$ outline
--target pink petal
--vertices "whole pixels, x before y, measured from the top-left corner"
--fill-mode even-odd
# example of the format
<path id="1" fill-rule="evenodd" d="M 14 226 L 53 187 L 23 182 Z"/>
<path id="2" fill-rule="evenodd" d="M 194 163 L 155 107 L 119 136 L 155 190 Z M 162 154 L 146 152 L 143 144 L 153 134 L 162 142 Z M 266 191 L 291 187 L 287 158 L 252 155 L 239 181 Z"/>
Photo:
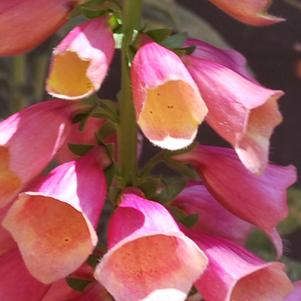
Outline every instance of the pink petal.
<path id="1" fill-rule="evenodd" d="M 135 301 L 141 300 L 150 301 L 167 300 L 180 301 L 184 300 L 193 283 L 203 272 L 207 264 L 207 259 L 199 248 L 187 237 L 180 231 L 175 221 L 163 206 L 155 202 L 150 201 L 131 193 L 124 193 L 119 206 L 111 218 L 108 228 L 108 240 L 109 250 L 97 267 L 95 273 L 96 278 L 113 296 L 118 301 L 124 301 L 128 300 Z"/>
<path id="2" fill-rule="evenodd" d="M 67 99 L 79 99 L 87 96 L 99 89 L 106 75 L 114 53 L 114 49 L 115 45 L 112 32 L 110 28 L 106 17 L 102 17 L 86 21 L 72 30 L 54 50 L 49 75 L 47 81 L 47 89 L 48 93 L 56 97 Z"/>
<path id="3" fill-rule="evenodd" d="M 294 290 L 286 297 L 284 301 L 300 301 L 301 299 L 301 281 L 296 281 L 294 284 Z"/>
<path id="4" fill-rule="evenodd" d="M 261 176 L 257 176 L 249 172 L 240 162 L 233 150 L 227 148 L 213 147 L 202 145 L 188 153 L 176 156 L 175 159 L 195 165 L 203 179 L 207 188 L 222 205 L 234 214 L 243 219 L 257 226 L 266 232 L 273 240 L 275 245 L 278 250 L 278 256 L 282 253 L 282 248 L 281 241 L 275 229 L 276 225 L 287 216 L 288 212 L 286 196 L 286 189 L 296 181 L 296 171 L 293 166 L 283 167 L 269 164 L 265 172 Z"/>
<path id="5" fill-rule="evenodd" d="M 73 106 L 69 103 L 57 100 L 52 100 L 39 103 L 14 114 L 1 122 L 0 125 L 0 208 L 9 203 L 24 186 L 35 177 L 47 166 L 63 143 L 71 128 L 71 115 Z"/>
<path id="6" fill-rule="evenodd" d="M 222 65 L 232 70 L 253 81 L 252 76 L 247 69 L 246 63 L 246 58 L 242 54 L 238 52 L 233 49 L 221 49 L 214 46 L 202 40 L 188 38 L 185 42 L 183 46 L 188 47 L 194 46 L 195 48 L 193 52 L 190 56 L 203 60 L 211 61 L 218 64 Z"/>
<path id="7" fill-rule="evenodd" d="M 180 59 L 176 54 L 154 42 L 148 42 L 139 48 L 132 63 L 131 74 L 132 80 L 134 101 L 138 123 L 146 137 L 154 144 L 167 149 L 173 150 L 183 148 L 187 146 L 192 142 L 196 135 L 198 126 L 203 120 L 207 113 L 207 109 L 192 78 Z"/>
<path id="8" fill-rule="evenodd" d="M 22 193 L 8 212 L 3 222 L 4 227 L 9 231 L 17 243 L 27 267 L 32 275 L 44 283 L 49 283 L 65 277 L 80 266 L 91 253 L 97 242 L 97 236 L 95 230 L 103 205 L 106 192 L 105 177 L 93 152 L 76 161 L 72 161 L 59 166 L 46 177 L 40 180 L 30 192 Z"/>
<path id="9" fill-rule="evenodd" d="M 246 24 L 256 26 L 265 26 L 272 25 L 285 20 L 282 18 L 276 17 L 268 14 L 267 11 L 272 1 L 270 0 L 231 0 L 233 1 L 225 0 L 209 0 L 214 4 L 221 9 L 234 18 Z"/>
<path id="10" fill-rule="evenodd" d="M 197 46 L 196 55 L 193 54 L 182 58 L 185 64 L 199 88 L 201 94 L 205 101 L 209 111 L 206 120 L 213 129 L 234 147 L 244 165 L 254 173 L 262 173 L 266 166 L 268 161 L 269 147 L 269 141 L 275 127 L 282 121 L 282 117 L 278 109 L 277 101 L 279 97 L 283 95 L 283 91 L 277 91 L 268 89 L 261 86 L 248 76 L 242 67 L 241 62 L 237 64 L 237 57 L 234 61 L 231 55 L 232 63 L 228 56 L 215 48 L 210 49 L 208 45 L 205 47 L 195 40 L 188 40 L 189 45 L 193 45 Z"/>
<path id="11" fill-rule="evenodd" d="M 63 23 L 67 21 L 67 15 L 79 1 L 73 0 L 20 0 L 1 0 L 0 5 L 0 34 L 1 38 L 0 55 L 15 55 L 31 49 L 38 45 L 57 30 Z"/>
<path id="12" fill-rule="evenodd" d="M 283 299 L 292 289 L 292 285 L 284 271 L 284 265 L 277 262 L 273 262 L 267 263 L 258 258 L 243 248 L 225 239 L 198 235 L 200 236 L 194 238 L 197 243 L 205 252 L 209 260 L 209 265 L 204 273 L 195 284 L 196 287 L 207 301 L 283 301 Z"/>
<path id="13" fill-rule="evenodd" d="M 205 187 L 199 183 L 195 182 L 196 183 L 190 183 L 177 197 L 171 204 L 183 210 L 188 214 L 199 214 L 199 221 L 193 227 L 189 228 L 197 233 L 202 233 L 224 237 L 237 242 L 238 243 L 243 244 L 253 227 L 254 226 L 239 218 L 226 209 L 217 201 L 213 198 Z"/>
<path id="14" fill-rule="evenodd" d="M 24 300 L 29 301 L 40 301 L 49 288 L 49 286 L 41 283 L 32 277 L 29 273 L 24 264 L 21 256 L 16 246 L 15 248 L 4 254 L 0 255 L 0 274 L 1 278 L 0 287 L 0 300 L 7 301 L 20 301 Z"/>

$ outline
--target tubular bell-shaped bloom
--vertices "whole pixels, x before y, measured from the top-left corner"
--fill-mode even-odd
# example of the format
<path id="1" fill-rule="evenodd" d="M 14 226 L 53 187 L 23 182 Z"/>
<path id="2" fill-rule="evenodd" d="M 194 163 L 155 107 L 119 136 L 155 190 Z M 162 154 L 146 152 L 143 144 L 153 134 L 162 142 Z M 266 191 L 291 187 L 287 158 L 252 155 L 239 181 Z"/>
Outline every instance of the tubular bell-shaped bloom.
<path id="1" fill-rule="evenodd" d="M 282 18 L 276 17 L 268 14 L 267 11 L 272 1 L 273 0 L 231 0 L 233 1 L 225 0 L 209 0 L 214 4 L 221 9 L 234 18 L 246 24 L 256 26 L 265 26 L 274 24 L 285 20 Z"/>
<path id="2" fill-rule="evenodd" d="M 284 301 L 297 301 L 301 300 L 301 281 L 296 281 L 294 284 L 294 290 L 286 297 Z"/>
<path id="3" fill-rule="evenodd" d="M 99 162 L 92 151 L 78 160 L 69 162 L 58 166 L 45 177 L 37 181 L 31 190 L 20 194 L 18 198 L 9 210 L 3 221 L 3 225 L 10 233 L 18 245 L 27 268 L 34 277 L 45 283 L 50 283 L 66 276 L 80 266 L 91 253 L 97 242 L 97 236 L 95 230 L 103 205 L 106 193 L 106 184 L 104 175 Z"/>
<path id="4" fill-rule="evenodd" d="M 200 94 L 196 85 L 185 67 L 178 56 L 173 52 L 152 41 L 148 41 L 139 48 L 132 63 L 131 71 L 133 94 L 137 120 L 138 124 L 145 135 L 152 143 L 163 148 L 174 150 L 183 148 L 187 146 L 192 142 L 196 135 L 198 126 L 203 120 L 207 113 L 207 109 Z"/>
<path id="5" fill-rule="evenodd" d="M 73 29 L 54 50 L 47 82 L 47 89 L 48 93 L 56 97 L 67 99 L 79 99 L 87 96 L 99 89 L 106 75 L 114 53 L 114 49 L 115 45 L 112 32 L 108 23 L 107 17 L 100 17 L 85 22 Z"/>
<path id="6" fill-rule="evenodd" d="M 0 35 L 1 39 L 0 50 L 0 55 L 14 55 L 32 49 L 47 38 L 57 30 L 63 23 L 67 21 L 67 15 L 80 0 L 25 0 L 0 0 Z"/>
<path id="7" fill-rule="evenodd" d="M 197 182 L 192 182 L 182 191 L 172 203 L 172 205 L 184 210 L 188 214 L 199 214 L 199 220 L 191 229 L 197 233 L 202 233 L 210 235 L 219 236 L 235 241 L 241 244 L 244 243 L 248 235 L 254 226 L 233 214 L 224 207 L 217 201 L 214 198 L 208 191 L 205 186 Z"/>
<path id="8" fill-rule="evenodd" d="M 189 163 L 195 166 L 204 181 L 205 185 L 215 198 L 218 201 L 226 208 L 234 214 L 243 219 L 257 226 L 266 232 L 272 238 L 279 256 L 282 252 L 282 242 L 275 228 L 277 224 L 287 216 L 288 212 L 286 197 L 286 189 L 296 181 L 296 172 L 294 166 L 283 167 L 269 164 L 265 172 L 261 176 L 257 176 L 249 172 L 241 163 L 233 150 L 226 148 L 201 145 L 197 147 L 188 153 L 175 156 L 175 159 Z"/>
<path id="9" fill-rule="evenodd" d="M 241 247 L 230 241 L 220 238 L 200 235 L 198 236 L 192 236 L 196 243 L 203 249 L 209 260 L 209 264 L 203 275 L 196 281 L 195 286 L 200 292 L 206 301 L 283 301 L 284 299 L 292 289 L 292 285 L 284 271 L 284 265 L 278 262 L 271 262 L 267 263 Z"/>
<path id="10" fill-rule="evenodd" d="M 234 147 L 241 160 L 246 167 L 253 172 L 258 174 L 262 173 L 266 166 L 268 161 L 269 147 L 269 141 L 274 129 L 282 120 L 282 116 L 278 109 L 277 99 L 284 94 L 282 91 L 271 90 L 263 87 L 253 80 L 245 69 L 245 62 L 242 57 L 238 53 L 221 50 L 201 41 L 193 39 L 188 39 L 185 44 L 187 46 L 196 46 L 195 51 L 190 55 L 185 55 L 182 59 L 197 85 L 204 100 L 208 108 L 208 113 L 206 120 L 211 127 Z"/>
<path id="11" fill-rule="evenodd" d="M 58 100 L 54 100 L 44 102 L 34 105 L 14 114 L 6 119 L 0 122 L 0 208 L 9 203 L 24 186 L 41 172 L 50 162 L 66 138 L 70 130 L 71 124 L 71 115 L 73 108 L 73 104 Z"/>
<path id="12" fill-rule="evenodd" d="M 193 283 L 203 272 L 207 264 L 207 259 L 195 243 L 181 232 L 171 215 L 161 204 L 147 200 L 133 193 L 127 192 L 122 195 L 120 205 L 111 218 L 108 228 L 108 243 L 109 251 L 102 259 L 95 271 L 95 277 L 113 296 L 118 301 L 135 301 L 142 300 L 149 301 L 166 300 L 181 301 L 185 299 Z"/>

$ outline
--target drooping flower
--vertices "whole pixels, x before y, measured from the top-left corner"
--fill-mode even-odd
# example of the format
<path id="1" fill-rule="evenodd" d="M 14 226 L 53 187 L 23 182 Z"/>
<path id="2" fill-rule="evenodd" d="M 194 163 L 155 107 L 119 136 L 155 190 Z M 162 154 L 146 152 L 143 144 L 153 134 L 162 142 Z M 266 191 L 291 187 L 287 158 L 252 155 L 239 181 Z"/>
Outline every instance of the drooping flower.
<path id="1" fill-rule="evenodd" d="M 270 0 L 234 0 L 230 1 L 226 0 L 209 0 L 214 4 L 221 9 L 234 18 L 246 24 L 256 26 L 265 26 L 274 24 L 285 20 L 282 18 L 273 16 L 268 14 L 267 11 L 272 1 Z"/>
<path id="2" fill-rule="evenodd" d="M 71 114 L 74 108 L 72 104 L 57 100 L 52 100 L 39 103 L 14 114 L 1 122 L 0 123 L 0 208 L 9 203 L 24 186 L 35 177 L 47 166 L 63 143 L 70 130 L 71 124 Z"/>
<path id="3" fill-rule="evenodd" d="M 137 121 L 145 136 L 154 144 L 163 148 L 173 150 L 183 148 L 190 144 L 196 136 L 198 126 L 203 120 L 207 113 L 207 109 L 199 93 L 196 85 L 185 67 L 178 56 L 169 50 L 152 41 L 148 41 L 139 48 L 132 63 L 131 72 L 132 84 L 134 101 L 136 112 Z"/>
<path id="4" fill-rule="evenodd" d="M 202 251 L 187 237 L 180 231 L 175 221 L 164 207 L 158 203 L 147 200 L 133 193 L 125 192 L 121 198 L 121 202 L 111 218 L 108 228 L 108 246 L 109 250 L 96 268 L 95 277 L 113 296 L 117 301 L 160 300 L 167 300 L 180 301 L 184 300 L 193 283 L 202 273 L 206 267 L 207 260 Z"/>
<path id="5" fill-rule="evenodd" d="M 202 235 L 191 236 L 199 246 L 203 249 L 209 260 L 209 264 L 203 275 L 195 282 L 195 286 L 200 292 L 206 301 L 282 301 L 292 289 L 292 285 L 284 271 L 284 264 L 277 262 L 271 262 L 267 263 L 241 247 L 230 241 L 220 238 Z"/>
<path id="6" fill-rule="evenodd" d="M 46 177 L 39 179 L 31 190 L 21 193 L 8 212 L 3 221 L 3 225 L 10 233 L 17 243 L 27 268 L 34 277 L 47 284 L 65 277 L 80 266 L 88 257 L 97 243 L 97 236 L 95 231 L 103 205 L 106 193 L 106 184 L 103 172 L 95 154 L 91 152 L 78 160 L 62 164 L 50 172 Z"/>
<path id="7" fill-rule="evenodd" d="M 268 162 L 269 148 L 269 140 L 275 127 L 282 121 L 282 117 L 278 109 L 277 101 L 279 97 L 283 95 L 282 91 L 271 90 L 263 87 L 256 82 L 247 71 L 245 67 L 245 61 L 243 57 L 237 53 L 232 51 L 219 49 L 199 40 L 190 39 L 185 42 L 185 46 L 196 46 L 195 51 L 190 55 L 185 55 L 182 59 L 197 85 L 204 100 L 208 108 L 208 113 L 206 120 L 213 129 L 233 146 L 245 166 L 253 172 L 259 174 L 263 172 Z"/>
<path id="8" fill-rule="evenodd" d="M 202 233 L 215 236 L 221 236 L 241 244 L 243 244 L 250 233 L 254 226 L 233 214 L 224 207 L 217 201 L 214 198 L 208 191 L 205 186 L 197 182 L 190 182 L 187 186 L 176 198 L 171 204 L 183 210 L 188 214 L 198 214 L 199 216 L 197 223 L 190 228 L 197 233 Z"/>
<path id="9" fill-rule="evenodd" d="M 282 253 L 282 242 L 275 228 L 277 224 L 287 216 L 288 212 L 286 197 L 286 189 L 296 181 L 296 172 L 294 166 L 283 167 L 269 164 L 266 170 L 261 176 L 257 176 L 251 173 L 242 165 L 234 151 L 228 148 L 216 147 L 202 145 L 195 148 L 188 153 L 175 156 L 174 159 L 190 163 L 196 167 L 206 186 L 218 202 L 234 214 L 243 219 L 257 226 L 263 230 L 272 238 L 279 255 Z"/>
<path id="10" fill-rule="evenodd" d="M 0 3 L 0 34 L 1 38 L 0 51 L 0 55 L 13 55 L 22 53 L 33 48 L 42 42 L 57 30 L 67 19 L 68 14 L 80 0 L 25 0 L 2 0 Z"/>
<path id="11" fill-rule="evenodd" d="M 52 59 L 46 88 L 49 94 L 64 99 L 79 99 L 87 96 L 99 89 L 106 75 L 114 53 L 114 49 L 115 45 L 112 32 L 108 23 L 107 17 L 102 17 L 89 20 L 74 28 L 62 41 L 54 50 Z"/>

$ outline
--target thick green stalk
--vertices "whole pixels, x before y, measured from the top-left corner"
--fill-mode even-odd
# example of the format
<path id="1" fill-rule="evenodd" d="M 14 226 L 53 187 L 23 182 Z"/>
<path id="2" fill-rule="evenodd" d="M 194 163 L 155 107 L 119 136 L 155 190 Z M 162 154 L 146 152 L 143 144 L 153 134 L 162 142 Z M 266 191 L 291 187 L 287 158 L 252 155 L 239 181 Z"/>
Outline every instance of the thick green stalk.
<path id="1" fill-rule="evenodd" d="M 135 182 L 137 167 L 137 130 L 135 114 L 132 98 L 130 75 L 129 68 L 129 47 L 132 41 L 134 30 L 139 28 L 142 4 L 142 0 L 125 0 L 123 7 L 123 32 L 124 36 L 122 44 L 122 74 L 121 85 L 120 110 L 120 126 L 118 138 L 119 156 L 119 163 L 121 175 L 128 186 Z"/>

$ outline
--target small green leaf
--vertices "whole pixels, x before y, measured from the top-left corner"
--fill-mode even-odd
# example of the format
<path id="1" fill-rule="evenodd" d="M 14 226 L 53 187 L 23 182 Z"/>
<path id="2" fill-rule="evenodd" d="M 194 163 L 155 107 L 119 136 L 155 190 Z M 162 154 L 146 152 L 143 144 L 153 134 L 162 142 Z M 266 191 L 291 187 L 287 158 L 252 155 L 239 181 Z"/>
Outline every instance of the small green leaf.
<path id="1" fill-rule="evenodd" d="M 181 223 L 187 227 L 190 228 L 196 224 L 199 220 L 199 214 L 190 214 L 192 215 L 188 215 L 184 217 L 184 218 L 180 220 Z"/>
<path id="2" fill-rule="evenodd" d="M 82 144 L 68 144 L 68 146 L 70 150 L 70 151 L 79 156 L 83 156 L 84 155 L 90 150 L 94 147 L 94 145 Z"/>
<path id="3" fill-rule="evenodd" d="M 163 203 L 167 203 L 175 199 L 176 196 L 183 190 L 186 185 L 186 180 L 182 178 L 172 178 L 168 177 L 170 178 L 163 178 L 162 181 L 163 185 L 165 185 L 165 186 L 161 192 L 162 193 L 158 194 L 156 198 L 159 202 Z"/>
<path id="4" fill-rule="evenodd" d="M 171 49 L 180 48 L 184 45 L 183 44 L 187 38 L 187 34 L 185 33 L 179 33 L 172 35 L 168 37 L 164 40 L 160 44 L 166 47 Z"/>
<path id="5" fill-rule="evenodd" d="M 189 228 L 193 226 L 197 223 L 199 219 L 199 215 L 197 214 L 195 214 L 187 215 L 187 213 L 178 207 L 170 206 L 168 208 L 172 213 L 176 220 L 184 225 Z"/>
<path id="6" fill-rule="evenodd" d="M 157 42 L 161 42 L 166 39 L 172 32 L 172 30 L 167 28 L 163 28 L 161 29 L 157 29 L 151 30 L 146 32 L 146 34 L 150 37 L 155 41 Z"/>
<path id="7" fill-rule="evenodd" d="M 73 289 L 80 292 L 83 292 L 87 286 L 88 285 L 93 281 L 90 280 L 78 278 L 68 277 L 66 279 L 67 284 Z"/>
<path id="8" fill-rule="evenodd" d="M 111 123 L 107 122 L 106 123 L 102 125 L 102 126 L 98 132 L 96 136 L 96 137 L 98 141 L 103 143 L 105 138 L 114 135 L 116 133 L 116 129 L 115 128 Z"/>

